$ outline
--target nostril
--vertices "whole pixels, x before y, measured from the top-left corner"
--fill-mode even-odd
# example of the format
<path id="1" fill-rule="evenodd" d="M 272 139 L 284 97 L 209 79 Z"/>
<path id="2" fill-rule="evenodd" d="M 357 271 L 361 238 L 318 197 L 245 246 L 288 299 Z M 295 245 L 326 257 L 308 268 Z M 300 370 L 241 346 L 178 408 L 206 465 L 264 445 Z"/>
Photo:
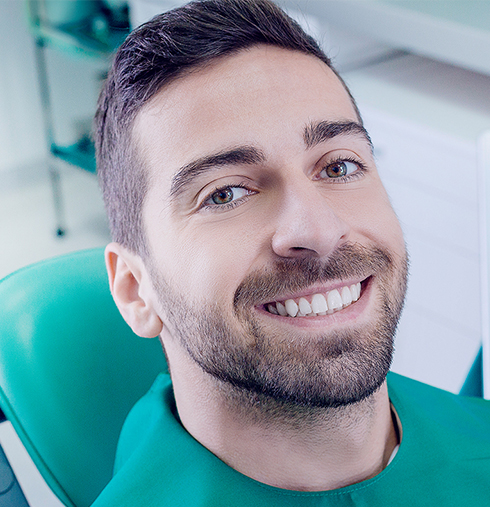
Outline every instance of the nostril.
<path id="1" fill-rule="evenodd" d="M 300 247 L 296 246 L 294 247 L 290 247 L 290 250 L 295 251 L 303 252 L 304 250 L 305 252 L 312 251 L 312 252 L 315 250 L 305 247 Z"/>
<path id="2" fill-rule="evenodd" d="M 305 247 L 300 247 L 294 246 L 296 247 L 290 247 L 289 252 L 292 256 L 294 254 L 307 255 L 318 255 L 316 251 L 312 249 Z"/>

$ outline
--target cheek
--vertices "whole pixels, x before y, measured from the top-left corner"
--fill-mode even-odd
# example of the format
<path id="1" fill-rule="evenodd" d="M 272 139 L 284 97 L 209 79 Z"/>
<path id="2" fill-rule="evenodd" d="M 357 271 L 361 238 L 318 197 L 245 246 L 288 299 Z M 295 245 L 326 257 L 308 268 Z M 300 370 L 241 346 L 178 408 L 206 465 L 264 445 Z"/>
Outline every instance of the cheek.
<path id="1" fill-rule="evenodd" d="M 377 198 L 377 205 L 371 217 L 372 223 L 372 235 L 376 237 L 377 242 L 383 245 L 394 253 L 396 253 L 400 256 L 405 255 L 405 244 L 400 223 L 391 204 L 388 195 L 382 187 Z"/>
<path id="2" fill-rule="evenodd" d="M 388 196 L 380 181 L 379 184 L 372 187 L 367 191 L 362 191 L 352 195 L 352 199 L 346 199 L 346 204 L 344 208 L 345 218 L 351 226 L 354 236 L 359 234 L 370 239 L 375 243 L 386 248 L 399 255 L 403 255 L 405 250 L 403 235 L 399 221 L 392 207 Z"/>
<path id="3" fill-rule="evenodd" d="M 229 227 L 222 223 L 189 228 L 184 233 L 177 236 L 181 239 L 178 247 L 173 246 L 171 255 L 174 260 L 172 270 L 175 275 L 175 281 L 200 300 L 231 302 L 236 289 L 247 275 L 252 267 L 257 256 L 257 246 L 259 242 L 257 237 L 253 238 L 251 233 L 234 225 Z"/>
<path id="4" fill-rule="evenodd" d="M 150 193 L 144 212 L 146 231 L 152 256 L 166 282 L 190 301 L 221 301 L 224 305 L 230 304 L 237 287 L 256 266 L 256 262 L 267 243 L 263 226 L 266 215 L 255 213 L 253 217 L 244 211 L 222 216 L 206 216 L 201 219 L 185 220 L 180 217 L 174 217 L 158 208 L 158 201 Z"/>

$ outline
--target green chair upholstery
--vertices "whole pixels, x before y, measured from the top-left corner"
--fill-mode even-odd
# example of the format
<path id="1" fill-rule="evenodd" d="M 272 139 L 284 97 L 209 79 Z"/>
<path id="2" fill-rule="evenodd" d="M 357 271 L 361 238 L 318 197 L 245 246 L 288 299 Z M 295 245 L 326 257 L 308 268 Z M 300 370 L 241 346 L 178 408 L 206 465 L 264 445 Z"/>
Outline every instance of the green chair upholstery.
<path id="1" fill-rule="evenodd" d="M 159 372 L 166 370 L 165 359 L 158 339 L 148 340 L 136 336 L 122 319 L 113 301 L 109 290 L 102 248 L 73 253 L 38 263 L 15 272 L 0 282 L 0 404 L 47 483 L 64 504 L 71 507 L 88 507 L 111 478 L 118 435 L 124 420 L 131 407 L 149 388 Z"/>

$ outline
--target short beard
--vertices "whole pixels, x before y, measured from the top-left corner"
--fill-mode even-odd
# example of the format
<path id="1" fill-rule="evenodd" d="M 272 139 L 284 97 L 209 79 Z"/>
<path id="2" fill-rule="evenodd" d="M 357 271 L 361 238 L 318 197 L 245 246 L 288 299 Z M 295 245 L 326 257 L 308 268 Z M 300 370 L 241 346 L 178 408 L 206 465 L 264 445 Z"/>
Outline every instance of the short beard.
<path id="1" fill-rule="evenodd" d="M 389 254 L 378 248 L 367 248 L 353 243 L 340 247 L 325 264 L 317 259 L 281 259 L 265 272 L 254 272 L 241 283 L 234 295 L 234 320 L 225 316 L 220 308 L 214 307 L 199 311 L 168 286 L 154 266 L 150 269 L 162 306 L 166 309 L 168 319 L 181 343 L 191 358 L 205 372 L 215 378 L 233 399 L 247 399 L 266 410 L 297 412 L 320 409 L 343 407 L 362 401 L 377 391 L 384 382 L 392 361 L 396 328 L 403 307 L 409 262 L 405 256 L 397 267 Z M 377 318 L 364 328 L 354 327 L 335 332 L 328 331 L 314 336 L 298 332 L 286 336 L 263 328 L 254 312 L 254 306 L 265 300 L 274 301 L 276 295 L 299 290 L 315 284 L 336 280 L 362 278 L 373 274 L 380 289 Z"/>

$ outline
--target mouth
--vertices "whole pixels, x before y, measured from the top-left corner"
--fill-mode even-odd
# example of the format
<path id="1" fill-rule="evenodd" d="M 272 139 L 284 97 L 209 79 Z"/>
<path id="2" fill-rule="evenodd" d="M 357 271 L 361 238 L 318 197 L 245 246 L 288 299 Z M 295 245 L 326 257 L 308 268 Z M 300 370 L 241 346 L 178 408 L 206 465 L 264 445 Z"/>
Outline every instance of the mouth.
<path id="1" fill-rule="evenodd" d="M 273 315 L 292 318 L 304 317 L 308 318 L 313 317 L 329 315 L 340 311 L 350 306 L 359 299 L 363 290 L 371 277 L 363 281 L 348 285 L 340 286 L 330 291 L 314 293 L 298 298 L 291 298 L 268 302 L 261 306 L 262 309 Z"/>

